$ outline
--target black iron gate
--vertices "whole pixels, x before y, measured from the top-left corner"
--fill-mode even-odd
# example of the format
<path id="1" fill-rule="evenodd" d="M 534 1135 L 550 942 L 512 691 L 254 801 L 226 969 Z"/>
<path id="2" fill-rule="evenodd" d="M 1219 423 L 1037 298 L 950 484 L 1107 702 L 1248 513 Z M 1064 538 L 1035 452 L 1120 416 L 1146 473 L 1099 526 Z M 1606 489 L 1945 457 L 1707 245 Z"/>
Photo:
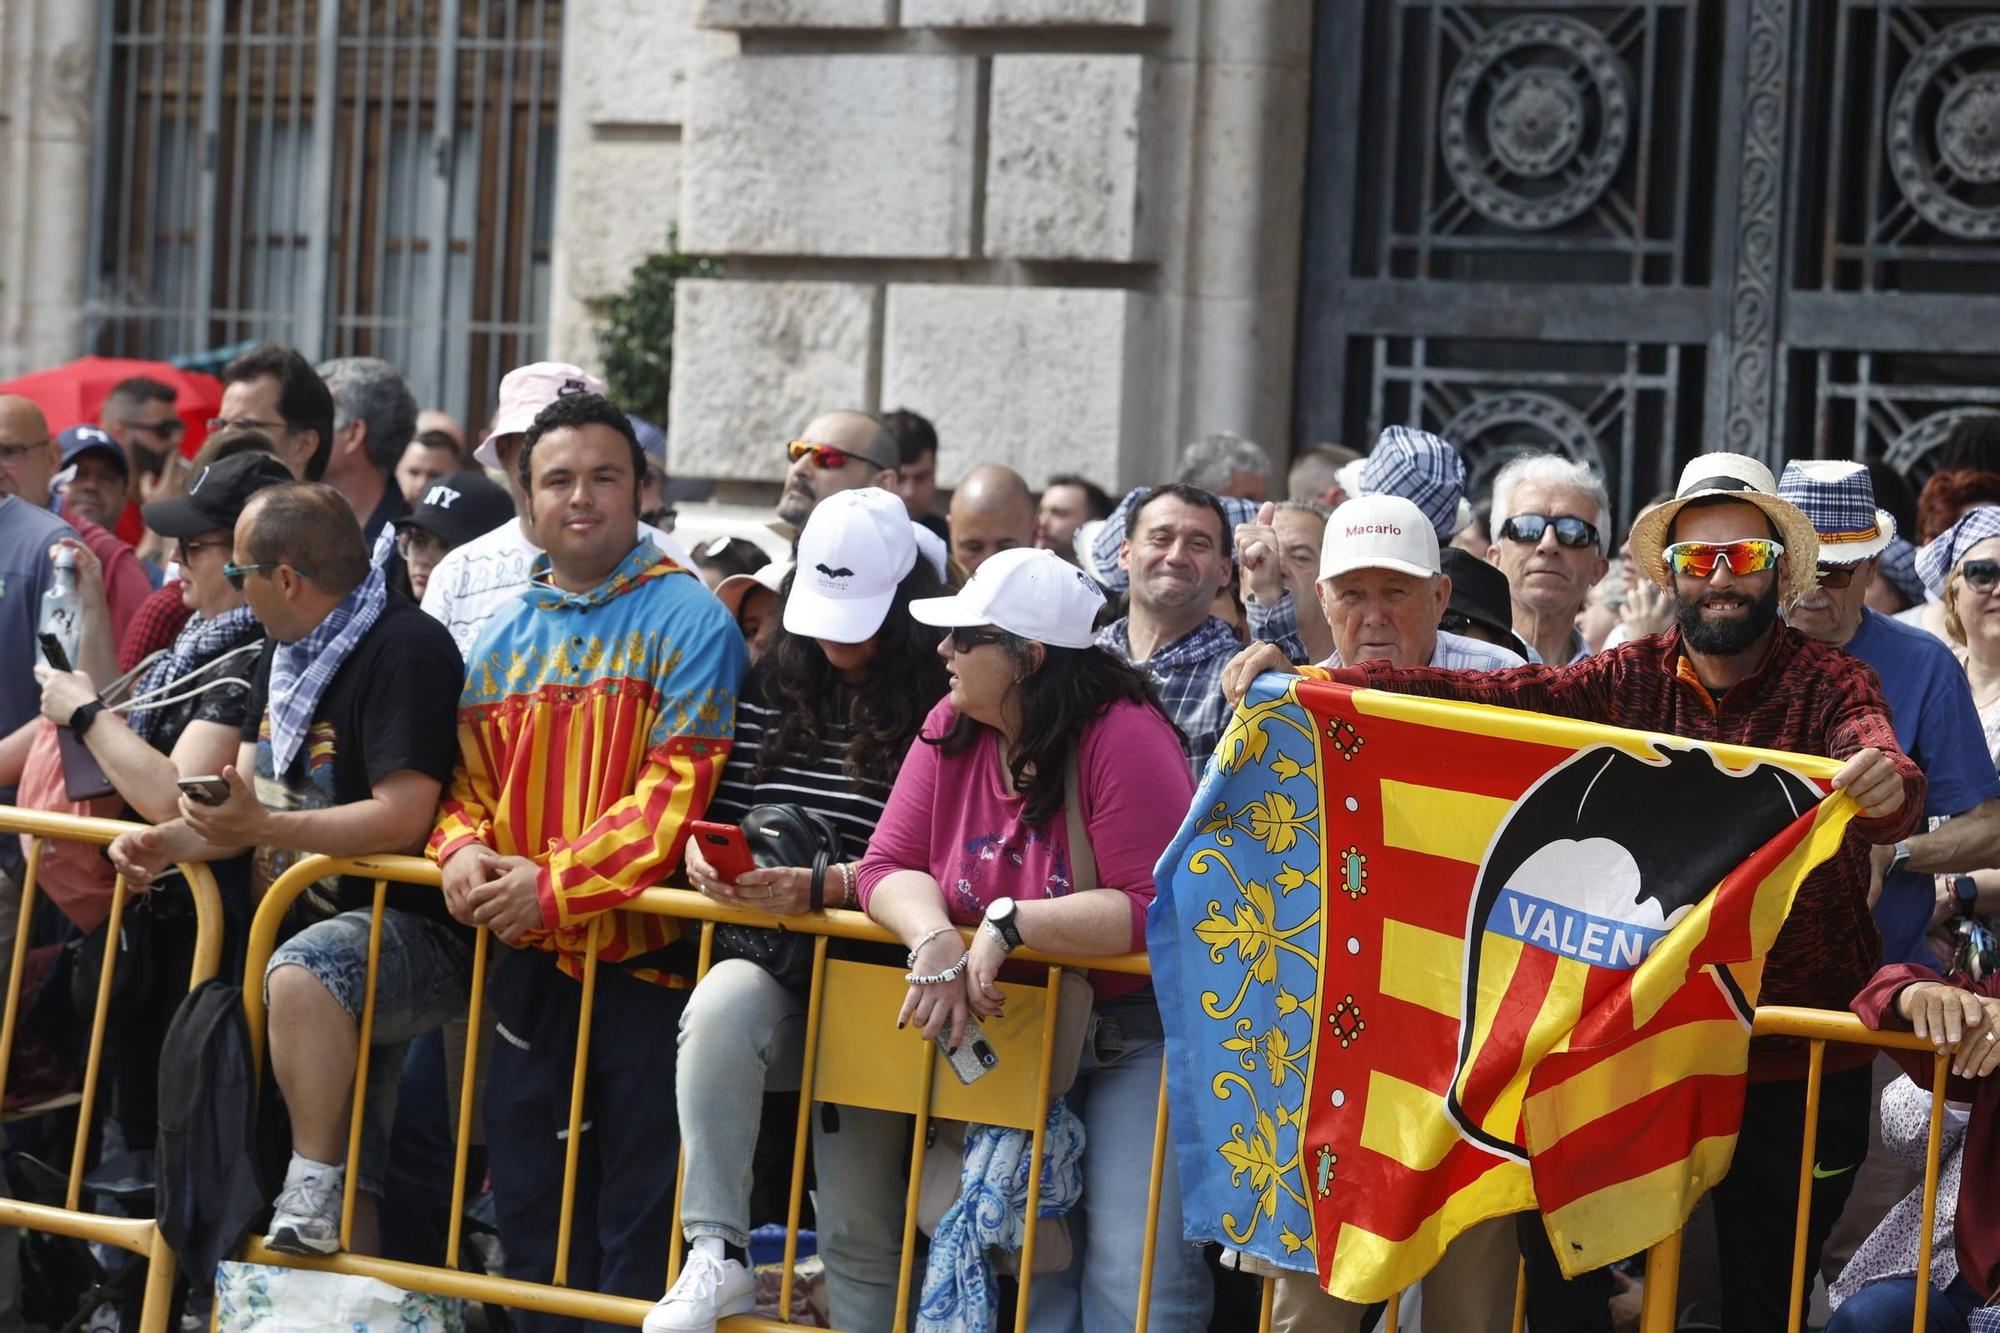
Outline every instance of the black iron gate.
<path id="1" fill-rule="evenodd" d="M 1682 460 L 1705 449 L 1734 449 L 1776 461 L 1793 456 L 1885 457 L 1921 480 L 1929 452 L 1965 413 L 2000 410 L 2000 8 L 1868 0 L 1652 0 L 1618 5 L 1420 0 L 1319 0 L 1297 409 L 1299 439 L 1362 441 L 1398 421 L 1438 431 L 1465 447 L 1477 481 L 1521 445 L 1552 446 L 1603 467 L 1622 517 L 1672 480 Z"/>

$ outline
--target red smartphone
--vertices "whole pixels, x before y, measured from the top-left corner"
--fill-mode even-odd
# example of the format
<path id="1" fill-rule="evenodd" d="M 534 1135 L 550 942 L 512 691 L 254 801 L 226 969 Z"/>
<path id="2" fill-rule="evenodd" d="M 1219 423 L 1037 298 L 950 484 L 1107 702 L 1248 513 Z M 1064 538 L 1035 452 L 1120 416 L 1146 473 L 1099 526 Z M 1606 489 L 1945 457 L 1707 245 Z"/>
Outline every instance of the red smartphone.
<path id="1" fill-rule="evenodd" d="M 691 825 L 691 837 L 700 840 L 702 854 L 721 879 L 733 882 L 756 866 L 742 829 L 737 825 L 694 820 Z"/>

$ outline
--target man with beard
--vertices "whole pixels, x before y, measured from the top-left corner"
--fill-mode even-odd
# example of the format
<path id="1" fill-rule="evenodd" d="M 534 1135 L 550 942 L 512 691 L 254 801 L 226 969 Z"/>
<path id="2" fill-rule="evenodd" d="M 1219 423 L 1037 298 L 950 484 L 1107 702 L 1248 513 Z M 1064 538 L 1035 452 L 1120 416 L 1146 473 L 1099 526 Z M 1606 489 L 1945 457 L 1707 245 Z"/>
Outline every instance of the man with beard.
<path id="1" fill-rule="evenodd" d="M 120 540 L 137 549 L 147 535 L 140 513 L 140 504 L 180 494 L 185 487 L 187 469 L 177 461 L 186 425 L 176 410 L 177 390 L 172 386 L 145 376 L 123 379 L 112 387 L 100 409 L 100 426 L 124 452 L 128 464 L 129 496 L 119 513 L 99 521 L 114 529 Z"/>
<path id="2" fill-rule="evenodd" d="M 816 503 L 840 491 L 872 486 L 897 493 L 899 448 L 896 438 L 878 418 L 861 411 L 842 410 L 822 413 L 809 421 L 799 437 L 786 445 L 789 470 L 775 515 L 794 530 L 802 530 Z"/>
<path id="3" fill-rule="evenodd" d="M 1723 743 L 1821 755 L 1846 761 L 1833 780 L 1860 808 L 1839 851 L 1809 875 L 1765 964 L 1761 1001 L 1838 1010 L 1873 976 L 1881 943 L 1869 908 L 1870 844 L 1892 844 L 1907 835 L 1922 812 L 1924 776 L 1898 746 L 1873 672 L 1858 660 L 1780 623 L 1778 607 L 1802 598 L 1815 583 L 1820 544 L 1812 522 L 1778 494 L 1767 467 L 1748 457 L 1722 453 L 1700 456 L 1685 467 L 1675 496 L 1635 523 L 1630 546 L 1642 570 L 1670 594 L 1675 628 L 1565 666 L 1533 665 L 1484 674 L 1368 663 L 1324 673 L 1340 683 L 1524 709 Z M 1796 1041 L 1762 1038 L 1751 1046 L 1748 1090 L 1733 1167 L 1714 1189 L 1724 1327 L 1748 1330 L 1785 1328 L 1805 1109 L 1807 1051 Z M 1866 1048 L 1827 1052 L 1803 1271 L 1812 1273 L 1867 1147 L 1870 1081 Z M 1237 699 L 1262 670 L 1297 671 L 1265 645 L 1253 645 L 1228 666 L 1223 685 Z M 1545 1244 L 1526 1248 L 1532 1271 L 1554 1262 Z"/>
<path id="4" fill-rule="evenodd" d="M 1130 579 L 1129 615 L 1108 625 L 1098 634 L 1097 645 L 1146 672 L 1158 690 L 1164 709 L 1180 729 L 1191 765 L 1198 777 L 1218 742 L 1232 711 L 1220 688 L 1220 677 L 1240 645 L 1231 627 L 1210 612 L 1216 595 L 1232 576 L 1228 518 L 1216 496 L 1183 482 L 1153 488 L 1128 510 L 1117 566 Z M 1271 646 L 1291 657 L 1303 657 L 1305 650 L 1294 636 Z"/>

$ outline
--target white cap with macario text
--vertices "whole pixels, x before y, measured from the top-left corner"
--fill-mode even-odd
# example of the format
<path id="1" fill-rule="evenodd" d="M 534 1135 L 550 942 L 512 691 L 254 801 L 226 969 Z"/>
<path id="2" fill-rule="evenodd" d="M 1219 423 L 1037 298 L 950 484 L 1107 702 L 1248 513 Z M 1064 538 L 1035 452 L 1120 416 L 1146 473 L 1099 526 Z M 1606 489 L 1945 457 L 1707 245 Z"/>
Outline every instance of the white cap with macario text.
<path id="1" fill-rule="evenodd" d="M 1441 569 L 1436 527 L 1414 502 L 1396 495 L 1378 493 L 1347 501 L 1334 510 L 1327 523 L 1321 552 L 1320 579 L 1324 580 L 1359 569 L 1383 568 L 1421 576 L 1435 576 Z"/>

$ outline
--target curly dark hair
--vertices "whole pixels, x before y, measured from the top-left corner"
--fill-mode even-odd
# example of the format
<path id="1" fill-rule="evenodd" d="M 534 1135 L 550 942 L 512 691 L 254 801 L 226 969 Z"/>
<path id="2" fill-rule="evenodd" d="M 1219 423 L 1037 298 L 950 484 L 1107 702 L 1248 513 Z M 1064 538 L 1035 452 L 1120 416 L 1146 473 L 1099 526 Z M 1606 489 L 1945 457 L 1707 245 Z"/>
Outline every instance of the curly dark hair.
<path id="1" fill-rule="evenodd" d="M 1162 706 L 1149 676 L 1100 647 L 1074 649 L 1042 644 L 1045 656 L 1039 669 L 1035 669 L 1031 641 L 1008 633 L 997 644 L 1015 663 L 1022 677 L 1019 689 L 1022 719 L 1020 749 L 1007 761 L 1014 791 L 1026 793 L 1022 819 L 1037 826 L 1065 807 L 1065 774 L 1085 726 L 1118 701 L 1127 700 L 1154 708 L 1184 744 L 1184 735 Z M 961 713 L 944 736 L 923 740 L 941 747 L 946 755 L 957 755 L 974 744 L 985 725 Z"/>
<path id="2" fill-rule="evenodd" d="M 1966 510 L 1979 505 L 2000 504 L 2000 474 L 1969 468 L 1945 469 L 1933 474 L 1923 488 L 1918 499 L 1916 544 L 1926 544 L 1951 526 Z"/>
<path id="3" fill-rule="evenodd" d="M 779 718 L 762 739 L 750 781 L 764 782 L 795 754 L 808 762 L 819 753 L 822 725 L 843 716 L 854 733 L 843 758 L 843 772 L 857 783 L 886 792 L 892 787 L 910 745 L 928 712 L 947 691 L 947 670 L 937 651 L 939 632 L 916 621 L 907 610 L 911 600 L 944 595 L 951 591 L 921 554 L 897 588 L 876 637 L 876 646 L 867 681 L 857 686 L 845 681 L 813 639 L 779 629 L 766 667 L 765 700 Z M 780 591 L 789 596 L 794 575 L 787 575 Z"/>
<path id="4" fill-rule="evenodd" d="M 532 493 L 531 459 L 536 446 L 545 435 L 555 430 L 597 424 L 609 427 L 624 437 L 631 449 L 635 495 L 643 483 L 647 469 L 647 459 L 628 416 L 606 397 L 585 392 L 563 392 L 538 412 L 526 433 L 526 440 L 516 463 L 523 492 Z"/>

